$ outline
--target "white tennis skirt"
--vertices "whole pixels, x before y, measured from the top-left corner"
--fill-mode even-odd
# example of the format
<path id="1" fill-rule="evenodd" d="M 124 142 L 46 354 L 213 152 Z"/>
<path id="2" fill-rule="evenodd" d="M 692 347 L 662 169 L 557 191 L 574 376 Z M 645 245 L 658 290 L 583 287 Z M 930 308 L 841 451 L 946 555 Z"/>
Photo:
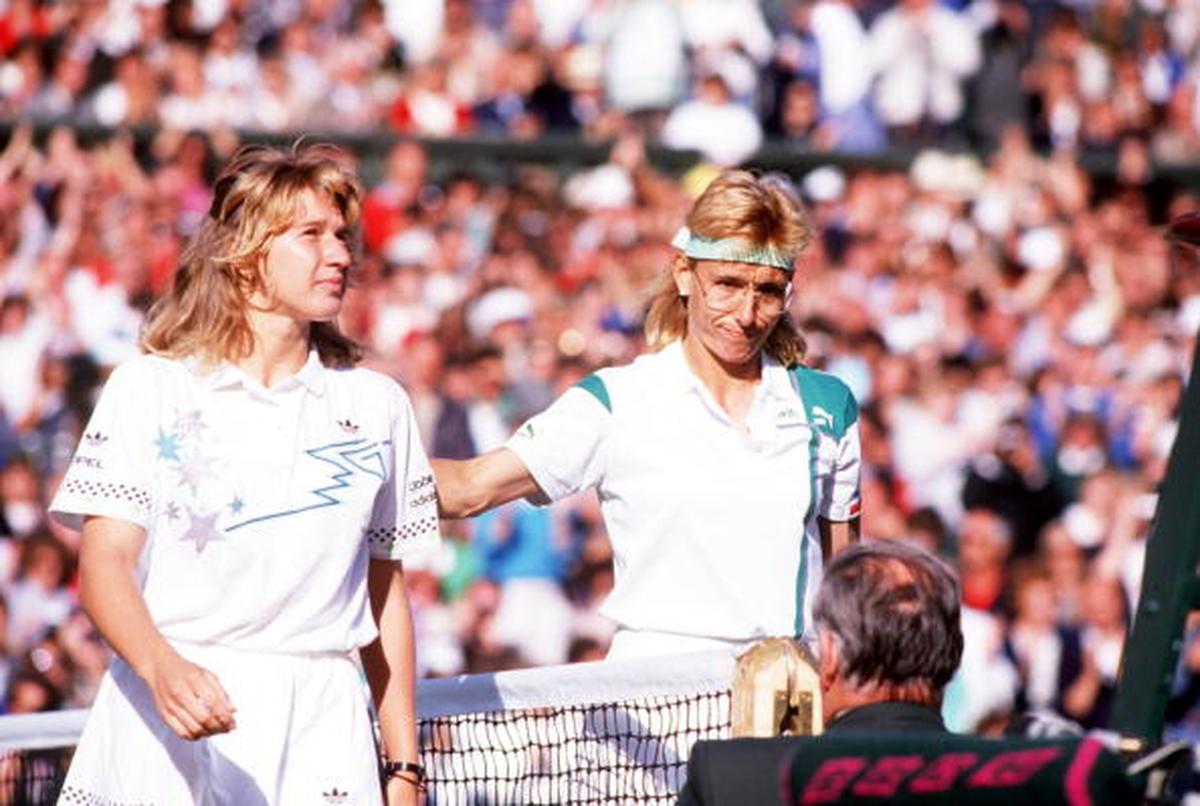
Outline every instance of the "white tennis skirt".
<path id="1" fill-rule="evenodd" d="M 176 645 L 183 656 L 215 673 L 236 708 L 236 729 L 227 733 L 194 741 L 179 739 L 157 714 L 150 691 L 123 661 L 115 658 L 100 687 L 57 803 L 96 806 L 189 806 L 265 806 L 269 805 L 378 806 L 382 803 L 375 740 L 366 687 L 359 667 L 348 655 L 323 656 L 258 653 L 208 646 Z"/>

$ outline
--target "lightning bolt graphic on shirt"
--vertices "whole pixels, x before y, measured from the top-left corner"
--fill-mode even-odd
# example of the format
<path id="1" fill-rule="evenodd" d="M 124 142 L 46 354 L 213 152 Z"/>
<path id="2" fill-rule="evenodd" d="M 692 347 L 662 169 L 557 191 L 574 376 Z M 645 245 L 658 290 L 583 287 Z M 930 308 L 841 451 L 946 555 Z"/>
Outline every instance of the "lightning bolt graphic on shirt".
<path id="1" fill-rule="evenodd" d="M 327 472 L 328 484 L 310 490 L 308 494 L 319 499 L 281 511 L 253 517 L 226 527 L 224 531 L 233 531 L 255 523 L 298 514 L 316 509 L 339 505 L 344 502 L 338 493 L 351 487 L 356 476 L 360 473 L 375 477 L 381 481 L 385 479 L 385 471 L 381 449 L 388 442 L 373 442 L 361 439 L 335 443 L 303 451 L 310 457 L 331 467 L 334 472 Z"/>

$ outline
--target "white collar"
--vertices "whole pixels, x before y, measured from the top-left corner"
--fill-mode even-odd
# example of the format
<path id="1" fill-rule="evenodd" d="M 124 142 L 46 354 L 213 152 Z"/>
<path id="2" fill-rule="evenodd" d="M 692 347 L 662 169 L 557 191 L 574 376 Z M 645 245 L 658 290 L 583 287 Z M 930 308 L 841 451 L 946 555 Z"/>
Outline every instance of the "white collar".
<path id="1" fill-rule="evenodd" d="M 676 385 L 681 393 L 686 393 L 701 387 L 702 382 L 689 366 L 682 345 L 682 339 L 678 339 L 665 346 L 659 353 L 670 372 L 665 380 Z M 760 352 L 761 370 L 760 384 L 764 394 L 783 400 L 791 400 L 795 394 L 786 369 L 778 360 L 764 350 Z"/>
<path id="2" fill-rule="evenodd" d="M 203 386 L 210 390 L 229 389 L 238 387 L 263 390 L 264 386 L 242 369 L 226 360 L 214 367 L 205 366 L 199 359 L 191 358 L 185 362 Z M 298 385 L 305 387 L 308 391 L 317 396 L 324 395 L 326 380 L 325 375 L 326 369 L 322 363 L 316 350 L 310 350 L 304 365 L 293 375 L 283 380 L 267 391 L 272 392 L 286 391 Z"/>

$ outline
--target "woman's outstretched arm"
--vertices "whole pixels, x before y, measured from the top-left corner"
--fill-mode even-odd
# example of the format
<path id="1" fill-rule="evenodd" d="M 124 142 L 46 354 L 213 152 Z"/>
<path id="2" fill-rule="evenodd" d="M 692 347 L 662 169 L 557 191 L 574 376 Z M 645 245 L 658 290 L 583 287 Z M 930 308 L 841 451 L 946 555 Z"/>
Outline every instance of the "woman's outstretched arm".
<path id="1" fill-rule="evenodd" d="M 524 464 L 512 450 L 502 447 L 468 460 L 433 459 L 430 463 L 435 474 L 440 516 L 451 519 L 470 517 L 517 498 L 528 498 L 538 503 L 545 501 L 545 496 Z"/>

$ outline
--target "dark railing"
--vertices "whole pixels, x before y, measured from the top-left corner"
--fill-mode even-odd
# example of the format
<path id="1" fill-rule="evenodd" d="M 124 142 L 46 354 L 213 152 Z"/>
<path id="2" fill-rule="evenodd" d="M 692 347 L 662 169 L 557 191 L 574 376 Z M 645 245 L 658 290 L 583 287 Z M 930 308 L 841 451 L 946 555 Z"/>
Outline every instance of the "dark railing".
<path id="1" fill-rule="evenodd" d="M 424 146 L 430 158 L 434 178 L 465 170 L 487 181 L 506 181 L 516 166 L 537 164 L 565 172 L 605 162 L 613 143 L 589 141 L 578 137 L 550 136 L 527 140 L 480 136 L 442 139 L 412 138 Z M 924 147 L 913 145 L 897 146 L 875 154 L 850 154 L 815 150 L 781 141 L 769 141 L 746 162 L 748 167 L 776 170 L 798 177 L 821 165 L 835 165 L 847 170 L 906 170 Z M 388 150 L 404 136 L 386 130 L 367 133 L 327 132 L 312 130 L 277 133 L 237 131 L 239 142 L 289 144 L 302 137 L 304 141 L 336 143 L 354 152 L 360 158 L 360 172 L 368 186 L 380 178 Z M 1173 186 L 1200 190 L 1200 154 L 1192 159 L 1174 162 L 1156 162 L 1152 173 Z M 677 176 L 701 161 L 698 152 L 649 145 L 646 150 L 649 163 L 664 173 Z M 119 130 L 104 127 L 69 123 L 40 122 L 35 125 L 35 136 L 40 142 L 57 125 L 69 125 L 85 145 L 113 137 Z M 1106 152 L 1083 152 L 1077 161 L 1092 177 L 1111 178 L 1116 172 L 1116 156 Z M 133 138 L 138 154 L 147 155 L 152 140 L 159 130 L 151 126 L 122 129 Z M 0 121 L 0 139 L 6 143 L 15 123 Z"/>

